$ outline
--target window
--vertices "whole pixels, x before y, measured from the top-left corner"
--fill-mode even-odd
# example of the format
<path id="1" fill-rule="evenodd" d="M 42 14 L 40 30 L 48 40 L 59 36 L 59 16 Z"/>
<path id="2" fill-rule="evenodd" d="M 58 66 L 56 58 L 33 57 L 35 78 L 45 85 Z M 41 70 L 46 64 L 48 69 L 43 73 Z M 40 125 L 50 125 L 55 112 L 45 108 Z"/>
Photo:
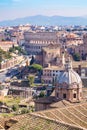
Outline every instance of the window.
<path id="1" fill-rule="evenodd" d="M 80 97 L 82 97 L 82 93 L 80 91 Z"/>
<path id="2" fill-rule="evenodd" d="M 59 97 L 59 93 L 57 93 L 57 99 Z"/>
<path id="3" fill-rule="evenodd" d="M 66 94 L 63 94 L 63 98 L 66 99 Z"/>
<path id="4" fill-rule="evenodd" d="M 76 98 L 76 93 L 72 96 L 75 98 Z"/>
<path id="5" fill-rule="evenodd" d="M 51 83 L 50 79 L 49 81 L 49 85 Z"/>

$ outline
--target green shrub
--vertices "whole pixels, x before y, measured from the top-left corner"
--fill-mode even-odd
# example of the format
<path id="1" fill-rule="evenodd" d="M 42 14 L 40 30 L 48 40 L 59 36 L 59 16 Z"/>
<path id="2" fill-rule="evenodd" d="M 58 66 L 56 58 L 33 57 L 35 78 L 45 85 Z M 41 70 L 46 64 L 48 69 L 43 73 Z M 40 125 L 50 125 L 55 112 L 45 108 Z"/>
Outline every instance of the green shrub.
<path id="1" fill-rule="evenodd" d="M 80 61 L 80 54 L 79 53 L 75 53 L 73 56 L 73 59 L 76 61 Z"/>
<path id="2" fill-rule="evenodd" d="M 13 111 L 17 111 L 19 108 L 20 107 L 16 104 L 15 103 L 12 107 Z"/>
<path id="3" fill-rule="evenodd" d="M 42 91 L 41 90 L 39 97 L 44 97 L 45 95 L 46 94 Z"/>
<path id="4" fill-rule="evenodd" d="M 27 108 L 23 108 L 21 111 L 21 114 L 29 113 L 29 110 Z"/>

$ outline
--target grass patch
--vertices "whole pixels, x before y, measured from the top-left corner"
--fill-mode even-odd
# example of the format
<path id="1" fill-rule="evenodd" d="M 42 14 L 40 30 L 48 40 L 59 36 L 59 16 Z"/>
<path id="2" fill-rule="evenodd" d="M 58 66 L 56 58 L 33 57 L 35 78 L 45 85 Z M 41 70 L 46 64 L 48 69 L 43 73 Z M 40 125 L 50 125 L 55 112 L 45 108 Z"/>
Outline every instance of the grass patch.
<path id="1" fill-rule="evenodd" d="M 9 106 L 12 106 L 14 104 L 19 104 L 21 100 L 19 97 L 5 96 L 7 97 L 2 97 L 4 98 L 0 99 L 0 101 L 5 103 Z"/>
<path id="2" fill-rule="evenodd" d="M 5 118 L 8 117 L 12 117 L 16 114 L 12 113 L 1 113 L 0 116 L 5 117 Z"/>

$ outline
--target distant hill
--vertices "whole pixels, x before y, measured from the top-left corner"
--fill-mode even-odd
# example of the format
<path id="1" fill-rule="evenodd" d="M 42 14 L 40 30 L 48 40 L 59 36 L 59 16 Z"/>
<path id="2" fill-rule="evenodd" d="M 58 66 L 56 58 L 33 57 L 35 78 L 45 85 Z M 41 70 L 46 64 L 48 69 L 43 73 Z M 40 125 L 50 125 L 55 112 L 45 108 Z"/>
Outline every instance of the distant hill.
<path id="1" fill-rule="evenodd" d="M 60 25 L 87 25 L 87 17 L 72 17 L 58 16 L 49 16 L 37 15 L 35 16 L 31 16 L 22 18 L 18 18 L 13 20 L 2 21 L 0 22 L 0 26 L 13 26 L 23 24 L 27 24 L 28 23 L 34 25 L 47 25 L 51 26 Z"/>

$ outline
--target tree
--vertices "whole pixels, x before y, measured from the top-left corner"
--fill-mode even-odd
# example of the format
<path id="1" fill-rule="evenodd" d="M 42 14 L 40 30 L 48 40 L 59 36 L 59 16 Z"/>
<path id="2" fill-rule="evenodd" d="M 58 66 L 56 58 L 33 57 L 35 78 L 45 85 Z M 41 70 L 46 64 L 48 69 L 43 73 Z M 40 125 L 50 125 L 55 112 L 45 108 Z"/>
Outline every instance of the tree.
<path id="1" fill-rule="evenodd" d="M 30 65 L 32 65 L 35 61 L 33 54 L 32 56 L 32 60 L 31 58 Z"/>
<path id="2" fill-rule="evenodd" d="M 29 110 L 27 108 L 23 108 L 21 111 L 21 114 L 29 113 Z"/>
<path id="3" fill-rule="evenodd" d="M 44 91 L 41 91 L 39 97 L 44 97 L 45 95 Z"/>
<path id="4" fill-rule="evenodd" d="M 3 59 L 10 59 L 12 57 L 10 53 L 5 51 L 0 48 L 0 61 L 1 63 Z"/>
<path id="5" fill-rule="evenodd" d="M 13 47 L 11 47 L 10 49 L 9 47 L 9 52 L 14 52 L 15 51 Z"/>
<path id="6" fill-rule="evenodd" d="M 19 108 L 20 107 L 16 104 L 15 103 L 12 107 L 13 111 L 17 111 Z"/>
<path id="7" fill-rule="evenodd" d="M 22 53 L 24 54 L 24 50 L 19 46 L 15 46 L 13 45 L 9 50 L 9 52 L 18 52 L 19 54 Z"/>
<path id="8" fill-rule="evenodd" d="M 2 62 L 2 55 L 0 55 L 0 62 Z"/>
<path id="9" fill-rule="evenodd" d="M 44 83 L 44 81 L 45 80 L 41 79 L 42 86 Z"/>
<path id="10" fill-rule="evenodd" d="M 33 69 L 36 71 L 42 71 L 43 67 L 41 65 L 37 64 L 34 64 L 32 65 L 28 68 Z"/>
<path id="11" fill-rule="evenodd" d="M 3 90 L 4 87 L 2 86 L 0 86 L 0 90 Z"/>
<path id="12" fill-rule="evenodd" d="M 74 55 L 73 53 L 73 59 L 76 61 L 80 61 L 80 54 L 79 53 L 75 53 Z"/>
<path id="13" fill-rule="evenodd" d="M 2 41 L 5 41 L 5 39 L 2 39 Z"/>
<path id="14" fill-rule="evenodd" d="M 28 78 L 29 83 L 29 87 L 31 87 L 31 86 L 34 82 L 35 76 L 33 75 L 29 75 Z"/>

